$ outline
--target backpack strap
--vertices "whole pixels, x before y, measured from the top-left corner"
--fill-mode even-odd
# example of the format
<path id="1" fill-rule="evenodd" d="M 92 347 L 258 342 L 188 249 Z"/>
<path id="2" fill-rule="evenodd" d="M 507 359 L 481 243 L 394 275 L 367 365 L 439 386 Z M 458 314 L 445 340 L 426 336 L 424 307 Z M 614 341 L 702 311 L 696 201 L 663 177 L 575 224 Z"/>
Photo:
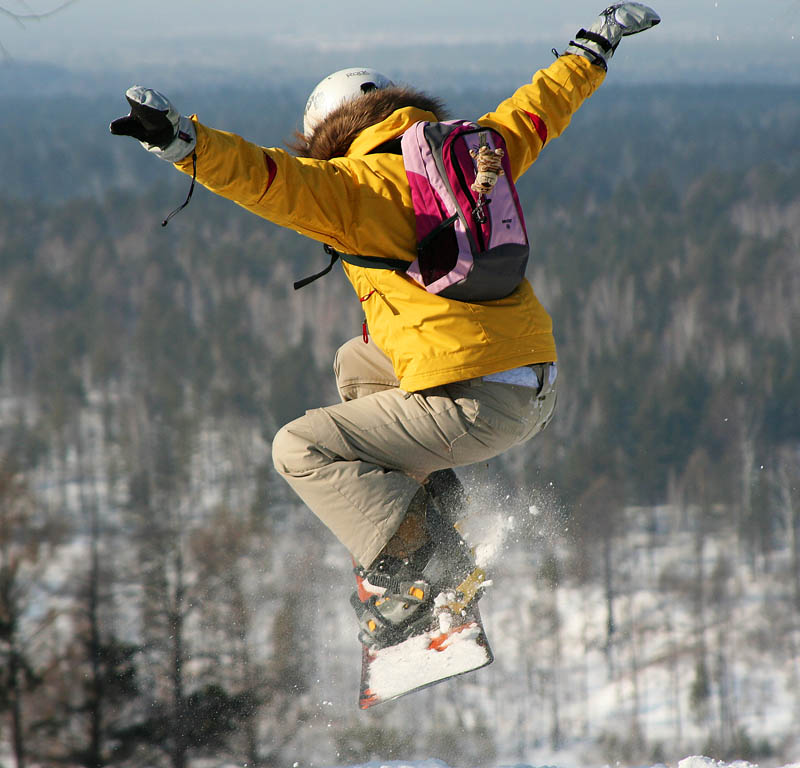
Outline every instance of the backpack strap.
<path id="1" fill-rule="evenodd" d="M 341 253 L 326 243 L 323 250 L 331 257 L 328 266 L 319 272 L 295 282 L 293 289 L 297 290 L 330 273 L 335 263 L 338 259 L 358 267 L 392 270 L 406 272 L 412 263 L 404 260 L 379 257 L 368 257 Z"/>
<path id="2" fill-rule="evenodd" d="M 339 253 L 339 257 L 344 261 L 355 266 L 366 268 L 381 269 L 405 272 L 408 270 L 412 262 L 396 259 L 381 257 L 367 257 L 363 256 Z"/>
<path id="3" fill-rule="evenodd" d="M 297 281 L 293 285 L 295 291 L 305 286 L 330 273 L 335 263 L 340 257 L 341 254 L 325 243 L 324 249 L 331 257 L 329 265 L 319 272 Z"/>
<path id="4" fill-rule="evenodd" d="M 295 291 L 330 273 L 335 263 L 339 258 L 348 263 L 365 268 L 378 268 L 406 272 L 412 263 L 403 260 L 378 257 L 365 257 L 340 253 L 331 246 L 324 244 L 324 250 L 331 258 L 329 265 L 320 272 L 297 281 L 293 284 Z M 401 141 L 403 136 L 398 136 L 383 143 L 369 152 L 369 154 L 388 153 L 402 155 Z"/>

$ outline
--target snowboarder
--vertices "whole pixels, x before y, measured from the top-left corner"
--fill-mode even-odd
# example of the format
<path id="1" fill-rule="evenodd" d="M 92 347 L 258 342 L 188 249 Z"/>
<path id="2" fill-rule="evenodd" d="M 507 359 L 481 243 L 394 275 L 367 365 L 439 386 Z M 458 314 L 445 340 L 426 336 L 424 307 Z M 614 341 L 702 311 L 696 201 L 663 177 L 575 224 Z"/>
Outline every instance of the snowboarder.
<path id="1" fill-rule="evenodd" d="M 342 264 L 365 311 L 364 333 L 339 348 L 333 366 L 342 403 L 314 409 L 283 427 L 273 438 L 274 467 L 347 548 L 358 567 L 360 591 L 356 609 L 372 594 L 383 592 L 384 618 L 371 640 L 379 643 L 381 630 L 413 627 L 430 600 L 416 604 L 391 593 L 400 578 L 443 588 L 458 582 L 471 567 L 468 554 L 457 538 L 441 534 L 427 514 L 429 493 L 459 492 L 453 468 L 487 460 L 541 432 L 551 420 L 556 402 L 556 350 L 550 318 L 526 279 L 507 297 L 473 304 L 428 293 L 403 272 Z M 111 133 L 135 137 L 146 149 L 194 178 L 205 187 L 256 214 L 344 252 L 412 262 L 417 250 L 414 209 L 403 159 L 396 142 L 417 121 L 439 121 L 446 117 L 442 102 L 411 88 L 399 86 L 371 68 L 341 70 L 322 80 L 309 97 L 293 154 L 279 148 L 264 148 L 183 115 L 159 92 L 135 85 L 125 93 L 132 111 L 110 124 Z M 599 87 L 621 38 L 647 29 L 661 21 L 655 12 L 640 3 L 626 2 L 606 8 L 587 31 L 582 28 L 560 56 L 477 123 L 497 131 L 503 138 L 514 180 L 526 171 L 547 143 L 561 134 L 580 105 Z"/>

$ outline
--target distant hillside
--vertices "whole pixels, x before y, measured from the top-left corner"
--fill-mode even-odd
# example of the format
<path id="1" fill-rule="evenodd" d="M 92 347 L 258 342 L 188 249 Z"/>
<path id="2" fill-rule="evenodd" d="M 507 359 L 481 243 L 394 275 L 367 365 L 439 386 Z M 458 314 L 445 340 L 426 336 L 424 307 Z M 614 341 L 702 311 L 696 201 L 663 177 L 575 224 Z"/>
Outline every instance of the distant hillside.
<path id="1" fill-rule="evenodd" d="M 278 427 L 306 409 L 336 400 L 330 367 L 336 345 L 361 332 L 361 308 L 341 272 L 296 293 L 291 282 L 327 262 L 319 246 L 201 191 L 166 230 L 159 223 L 186 196 L 189 180 L 106 130 L 109 121 L 126 110 L 122 93 L 43 97 L 33 93 L 5 98 L 0 135 L 0 580 L 0 742 L 23 747 L 33 764 L 186 766 L 202 759 L 260 765 L 352 763 L 374 757 L 441 754 L 451 763 L 488 765 L 499 759 L 557 762 L 558 750 L 620 764 L 648 764 L 706 750 L 718 758 L 789 759 L 798 742 L 800 615 L 800 150 L 800 94 L 797 87 L 608 87 L 594 97 L 519 184 L 534 249 L 527 274 L 553 318 L 560 353 L 558 415 L 543 436 L 491 463 L 461 470 L 474 504 L 504 543 L 486 613 L 499 657 L 490 672 L 426 693 L 424 712 L 411 701 L 365 722 L 349 709 L 359 651 L 345 617 L 351 585 L 347 557 L 271 469 L 270 443 Z M 170 94 L 209 123 L 273 145 L 291 133 L 305 97 L 291 90 L 208 88 Z M 478 116 L 505 94 L 494 88 L 443 90 L 454 114 Z M 524 636 L 506 630 L 517 621 L 528 629 Z"/>
<path id="2" fill-rule="evenodd" d="M 432 28 L 410 40 L 393 38 L 393 33 L 385 30 L 375 42 L 353 30 L 357 38 L 324 43 L 294 34 L 288 37 L 257 28 L 249 38 L 222 34 L 182 36 L 177 30 L 161 41 L 155 35 L 145 57 L 139 47 L 106 40 L 94 47 L 79 48 L 69 36 L 56 37 L 48 46 L 33 31 L 28 48 L 11 47 L 0 64 L 0 96 L 26 93 L 86 95 L 87 89 L 112 90 L 131 79 L 144 79 L 174 91 L 185 86 L 197 90 L 235 84 L 254 90 L 284 86 L 305 93 L 326 74 L 348 66 L 371 65 L 396 79 L 436 90 L 490 88 L 528 79 L 533 71 L 552 61 L 552 47 L 563 50 L 575 28 L 562 36 L 545 35 L 540 28 L 507 30 L 481 29 L 474 34 L 454 35 L 451 28 L 443 31 Z M 785 7 L 785 26 L 773 34 L 785 40 L 778 56 L 772 46 L 724 39 L 675 41 L 674 32 L 666 35 L 672 14 L 664 11 L 665 24 L 645 40 L 640 39 L 618 49 L 609 79 L 619 85 L 672 83 L 698 85 L 743 84 L 752 85 L 800 85 L 800 51 L 791 34 L 798 15 Z"/>

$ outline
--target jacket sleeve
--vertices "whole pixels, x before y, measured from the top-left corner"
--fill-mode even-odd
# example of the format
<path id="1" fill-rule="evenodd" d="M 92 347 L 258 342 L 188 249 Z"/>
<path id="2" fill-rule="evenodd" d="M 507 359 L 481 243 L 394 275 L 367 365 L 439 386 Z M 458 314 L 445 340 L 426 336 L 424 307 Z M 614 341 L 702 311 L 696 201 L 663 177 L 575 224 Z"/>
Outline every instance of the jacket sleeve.
<path id="1" fill-rule="evenodd" d="M 570 122 L 571 117 L 581 105 L 603 82 L 605 71 L 579 56 L 565 55 L 555 60 L 550 66 L 535 73 L 531 83 L 521 87 L 493 111 L 480 118 L 478 122 L 496 129 L 503 135 L 507 146 L 514 179 L 522 175 L 536 159 L 540 151 L 548 141 L 560 135 Z"/>
<path id="2" fill-rule="evenodd" d="M 197 131 L 197 181 L 211 191 L 236 203 L 255 214 L 317 240 L 341 247 L 346 245 L 335 234 L 348 232 L 358 208 L 358 184 L 349 171 L 346 162 L 321 161 L 295 157 L 282 149 L 261 147 L 234 134 L 210 128 L 195 119 Z M 192 174 L 192 160 L 190 156 L 175 164 L 180 171 Z"/>

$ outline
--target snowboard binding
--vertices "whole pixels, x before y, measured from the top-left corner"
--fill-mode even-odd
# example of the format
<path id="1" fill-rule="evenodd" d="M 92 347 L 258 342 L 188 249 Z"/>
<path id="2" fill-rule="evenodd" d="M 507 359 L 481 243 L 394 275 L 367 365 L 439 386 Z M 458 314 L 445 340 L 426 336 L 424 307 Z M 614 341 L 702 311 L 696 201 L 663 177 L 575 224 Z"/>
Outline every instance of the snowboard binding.
<path id="1" fill-rule="evenodd" d="M 358 617 L 360 630 L 358 636 L 363 645 L 373 648 L 381 648 L 397 644 L 407 638 L 426 630 L 431 625 L 433 601 L 431 585 L 420 579 L 399 584 L 396 592 L 385 594 L 381 596 L 373 595 L 365 603 L 358 599 L 358 592 L 354 593 L 351 600 Z"/>
<path id="2" fill-rule="evenodd" d="M 385 555 L 368 568 L 355 566 L 357 589 L 350 598 L 359 622 L 359 639 L 365 646 L 375 649 L 395 645 L 410 637 L 428 631 L 442 614 L 459 615 L 480 598 L 485 577 L 483 570 L 476 566 L 471 550 L 455 528 L 452 510 L 440 510 L 442 492 L 430 485 L 424 520 L 430 539 L 409 557 L 401 559 Z"/>

